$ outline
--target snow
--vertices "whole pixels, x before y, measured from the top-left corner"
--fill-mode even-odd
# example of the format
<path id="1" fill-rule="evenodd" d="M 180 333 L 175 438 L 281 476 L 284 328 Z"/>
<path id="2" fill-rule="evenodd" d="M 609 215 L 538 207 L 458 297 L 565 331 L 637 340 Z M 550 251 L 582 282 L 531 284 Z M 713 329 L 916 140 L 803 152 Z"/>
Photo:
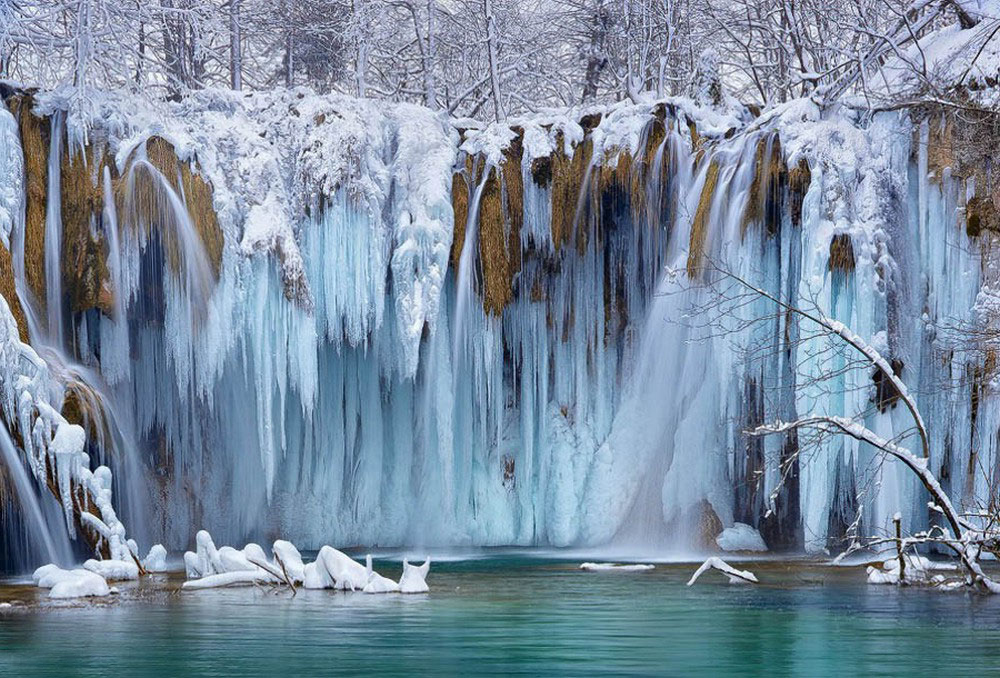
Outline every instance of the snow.
<path id="1" fill-rule="evenodd" d="M 982 5 L 986 7 L 971 9 L 971 15 L 986 17 L 972 28 L 963 29 L 956 21 L 920 37 L 919 46 L 911 44 L 888 59 L 881 69 L 883 76 L 872 80 L 875 84 L 875 95 L 887 98 L 894 96 L 901 97 L 910 92 L 924 93 L 928 82 L 941 92 L 955 85 L 977 84 L 969 93 L 973 100 L 985 105 L 997 104 L 995 88 L 985 87 L 988 79 L 995 80 L 1000 72 L 1000 45 L 994 38 L 1000 22 L 1000 7 L 991 0 L 983 3 L 971 2 L 962 3 L 967 6 Z M 932 89 L 928 96 L 936 94 Z"/>
<path id="2" fill-rule="evenodd" d="M 4 106 L 0 106 L 0 240 L 5 248 L 10 249 L 10 237 L 15 221 L 20 218 L 23 197 L 23 159 L 21 151 L 17 123 L 13 116 Z"/>
<path id="3" fill-rule="evenodd" d="M 781 435 L 761 440 L 759 468 L 749 468 L 741 428 L 705 423 L 747 421 L 747 385 L 768 384 L 761 421 L 789 422 L 794 412 L 823 414 L 823 425 L 848 434 L 820 443 L 803 466 L 798 497 L 807 550 L 824 549 L 832 510 L 863 486 L 865 528 L 878 532 L 897 510 L 908 527 L 927 522 L 914 472 L 959 477 L 974 448 L 987 469 L 996 467 L 997 440 L 970 438 L 971 388 L 965 362 L 940 359 L 939 322 L 968 320 L 974 303 L 987 312 L 990 304 L 976 247 L 953 222 L 969 187 L 954 177 L 927 178 L 926 131 L 896 112 L 868 117 L 803 99 L 777 105 L 750 123 L 736 110 L 713 110 L 686 97 L 544 112 L 509 120 L 524 129 L 522 258 L 512 301 L 499 318 L 484 314 L 476 297 L 457 319 L 455 272 L 450 266 L 452 169 L 461 159 L 456 122 L 420 108 L 297 90 L 242 94 L 207 89 L 178 104 L 94 98 L 105 118 L 90 121 L 126 173 L 151 135 L 164 137 L 209 180 L 224 241 L 221 268 L 201 299 L 194 299 L 165 271 L 163 328 L 148 327 L 137 307 L 144 247 L 122 213 L 119 278 L 126 322 L 99 321 L 99 346 L 90 347 L 104 377 L 128 391 L 138 437 L 162 437 L 172 463 L 157 511 L 171 549 L 184 545 L 195 514 L 226 541 L 278 530 L 310 549 L 335 543 L 593 544 L 628 537 L 643 543 L 664 540 L 662 523 L 678 526 L 656 549 L 690 542 L 705 502 L 726 526 L 748 508 L 732 489 L 759 481 L 765 512 L 781 501 Z M 616 228 L 557 254 L 551 236 L 553 191 L 530 182 L 531 162 L 561 145 L 569 153 L 589 135 L 595 150 L 590 174 L 642 145 L 649 121 L 663 103 L 670 131 L 657 155 L 664 171 L 640 187 L 644 203 L 615 216 Z M 825 337 L 797 338 L 809 323 L 775 317 L 770 303 L 754 303 L 734 314 L 741 323 L 753 314 L 773 320 L 719 337 L 682 324 L 705 301 L 704 292 L 685 288 L 693 218 L 712 163 L 719 173 L 706 218 L 706 254 L 787 302 L 819 308 L 836 342 L 870 343 L 859 368 L 840 373 L 832 389 L 809 379 L 847 366 Z M 66 457 L 59 475 L 87 482 L 110 502 L 110 483 L 82 455 L 80 433 L 58 420 L 59 389 L 38 354 L 19 344 L 9 313 L 0 318 L 3 406 L 32 448 L 27 457 L 38 479 L 49 457 Z M 777 234 L 743 222 L 758 145 L 777 131 L 788 166 L 805 159 L 813 172 L 798 230 L 783 216 Z M 207 576 L 260 559 L 257 549 L 224 551 L 202 541 L 184 560 L 189 576 Z M 871 413 L 871 372 L 896 356 L 904 360 L 901 407 Z M 463 147 L 499 164 L 512 133 L 503 124 L 468 129 Z M 308 565 L 274 545 L 291 578 L 319 586 L 338 585 L 326 565 L 345 565 L 335 553 Z M 935 451 L 950 439 L 955 455 L 923 459 L 904 409 L 918 396 Z M 830 244 L 848 235 L 857 261 L 850 275 L 830 270 Z M 907 467 L 882 463 L 875 445 L 894 440 Z M 967 506 L 991 490 L 978 482 L 967 491 L 957 487 L 955 506 Z M 124 528 L 103 512 L 104 528 L 124 558 Z M 986 430 L 996 423 L 996 399 L 990 394 L 976 413 Z M 0 140 L 0 177 L 18 174 Z M 764 359 L 746 355 L 769 341 L 783 348 Z M 481 272 L 474 255 L 468 274 L 477 298 Z M 585 133 L 578 119 L 600 112 L 598 127 Z M 691 120 L 704 140 L 696 153 L 686 123 Z M 371 583 L 348 566 L 354 589 Z M 667 215 L 653 209 L 660 198 L 677 208 Z M 606 312 L 599 299 L 615 299 L 621 313 Z M 928 395 L 931 385 L 945 381 L 955 388 Z M 52 111 L 60 100 L 54 93 L 39 100 Z M 539 301 L 527 284 L 539 280 Z"/>
<path id="4" fill-rule="evenodd" d="M 608 563 L 584 562 L 578 568 L 585 571 L 606 572 L 639 572 L 654 570 L 654 565 L 650 564 L 630 564 Z"/>
<path id="5" fill-rule="evenodd" d="M 724 551 L 744 551 L 763 552 L 769 550 L 758 530 L 747 524 L 736 522 L 732 527 L 726 528 L 716 537 L 716 544 Z"/>
<path id="6" fill-rule="evenodd" d="M 238 551 L 230 546 L 223 546 L 218 553 L 220 566 L 222 572 L 231 572 L 246 571 L 255 572 L 261 568 L 250 563 L 249 560 L 242 551 Z"/>
<path id="7" fill-rule="evenodd" d="M 325 544 L 320 550 L 315 561 L 320 564 L 323 570 L 333 582 L 333 588 L 353 591 L 363 589 L 368 582 L 369 573 L 363 565 L 344 553 Z"/>
<path id="8" fill-rule="evenodd" d="M 112 592 L 103 576 L 88 569 L 65 570 L 53 564 L 49 564 L 39 568 L 31 575 L 37 587 L 50 589 L 49 594 L 50 598 L 60 599 L 107 596 Z"/>
<path id="9" fill-rule="evenodd" d="M 400 591 L 400 584 L 375 572 L 372 566 L 372 559 L 371 555 L 367 555 L 365 564 L 368 580 L 362 591 L 369 594 L 387 593 Z"/>
<path id="10" fill-rule="evenodd" d="M 134 562 L 114 560 L 99 560 L 89 559 L 83 563 L 83 568 L 99 575 L 104 579 L 108 581 L 118 581 L 137 580 L 139 577 L 139 570 L 138 565 Z"/>
<path id="11" fill-rule="evenodd" d="M 426 577 L 430 568 L 430 558 L 426 558 L 424 563 L 418 566 L 410 565 L 407 558 L 403 560 L 403 571 L 399 583 L 399 592 L 408 594 L 429 592 L 429 588 L 426 582 Z"/>
<path id="12" fill-rule="evenodd" d="M 274 542 L 272 551 L 274 555 L 275 561 L 287 574 L 294 581 L 299 582 L 303 580 L 304 576 L 304 567 L 301 555 L 296 547 L 288 541 L 282 540 L 278 540 Z"/>
<path id="13" fill-rule="evenodd" d="M 167 550 L 160 544 L 155 544 L 150 549 L 147 555 L 142 561 L 142 566 L 147 572 L 154 573 L 165 572 L 167 568 L 166 560 L 167 556 Z"/>
<path id="14" fill-rule="evenodd" d="M 363 565 L 346 554 L 328 545 L 321 547 L 314 562 L 303 564 L 300 552 L 290 541 L 276 540 L 272 547 L 274 562 L 268 561 L 262 548 L 254 543 L 247 544 L 241 551 L 227 545 L 215 550 L 213 539 L 207 531 L 201 530 L 196 537 L 199 553 L 185 553 L 187 581 L 183 585 L 184 590 L 200 590 L 235 586 L 300 584 L 307 589 L 328 589 L 375 594 L 400 592 L 407 593 L 427 592 L 428 588 L 425 581 L 430 565 L 429 559 L 421 566 L 411 566 L 404 560 L 403 578 L 398 583 L 373 571 L 371 555 L 367 555 Z"/>
<path id="15" fill-rule="evenodd" d="M 687 583 L 687 587 L 693 585 L 699 578 L 702 574 L 711 569 L 715 569 L 720 571 L 726 575 L 730 584 L 758 583 L 756 576 L 752 573 L 748 571 L 735 569 L 720 558 L 716 557 L 710 557 L 697 569 Z"/>
<path id="16" fill-rule="evenodd" d="M 273 576 L 260 570 L 255 571 L 239 570 L 217 573 L 196 579 L 185 581 L 182 585 L 183 590 L 201 590 L 219 588 L 237 585 L 250 585 L 277 582 Z"/>

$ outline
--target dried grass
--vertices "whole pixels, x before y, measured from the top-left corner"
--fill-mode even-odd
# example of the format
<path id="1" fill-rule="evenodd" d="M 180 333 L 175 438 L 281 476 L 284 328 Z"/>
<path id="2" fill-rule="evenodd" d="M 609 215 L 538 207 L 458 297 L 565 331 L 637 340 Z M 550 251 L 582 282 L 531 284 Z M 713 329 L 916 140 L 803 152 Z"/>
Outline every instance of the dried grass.
<path id="1" fill-rule="evenodd" d="M 829 254 L 828 267 L 831 272 L 838 271 L 845 273 L 853 272 L 855 268 L 855 258 L 851 236 L 846 233 L 840 233 L 833 236 L 829 249 Z"/>
<path id="2" fill-rule="evenodd" d="M 523 130 L 516 128 L 518 135 L 504 152 L 504 161 L 502 165 L 503 191 L 505 200 L 507 232 L 510 284 L 513 289 L 513 278 L 521 269 L 522 262 L 521 241 L 521 232 L 523 225 L 523 176 L 522 172 L 523 150 Z"/>
<path id="3" fill-rule="evenodd" d="M 44 247 L 48 173 L 47 167 L 50 137 L 50 125 L 46 119 L 35 116 L 32 111 L 34 100 L 32 96 L 26 94 L 10 98 L 10 109 L 18 118 L 25 165 L 26 197 L 25 252 L 25 273 L 27 282 L 42 315 L 46 314 L 45 251 Z"/>
<path id="4" fill-rule="evenodd" d="M 687 266 L 688 275 L 692 278 L 696 277 L 699 273 L 702 262 L 707 234 L 712 203 L 716 188 L 719 172 L 719 167 L 716 161 L 712 159 L 708 168 L 705 181 L 691 228 Z"/>
<path id="5" fill-rule="evenodd" d="M 61 272 L 64 290 L 72 311 L 79 312 L 100 307 L 102 303 L 111 300 L 101 292 L 110 277 L 106 262 L 107 249 L 102 232 L 92 227 L 101 214 L 103 207 L 103 183 L 100 179 L 105 165 L 113 162 L 106 156 L 98 157 L 91 146 L 86 152 L 89 157 L 65 151 L 61 160 L 61 210 L 63 223 Z M 100 309 L 109 315 L 113 311 L 111 307 Z"/>
<path id="6" fill-rule="evenodd" d="M 750 224 L 763 224 L 768 234 L 773 235 L 779 232 L 781 220 L 783 191 L 788 179 L 788 174 L 781 149 L 780 139 L 777 134 L 762 136 L 758 141 L 755 156 L 754 175 L 750 188 L 742 224 L 742 232 L 744 236 Z"/>
<path id="7" fill-rule="evenodd" d="M 552 198 L 551 217 L 552 239 L 557 251 L 574 233 L 581 188 L 584 184 L 586 174 L 593 150 L 593 145 L 589 136 L 573 149 L 573 154 L 570 158 L 564 153 L 561 135 L 557 138 L 557 148 L 552 157 L 552 185 L 551 192 Z"/>
<path id="8" fill-rule="evenodd" d="M 806 159 L 802 157 L 796 167 L 790 169 L 788 175 L 788 198 L 791 222 L 796 227 L 801 226 L 803 201 L 811 182 L 811 170 Z"/>
<path id="9" fill-rule="evenodd" d="M 27 343 L 29 338 L 26 317 L 17 295 L 11 252 L 0 244 L 0 293 L 7 302 L 17 324 L 20 341 Z"/>
<path id="10" fill-rule="evenodd" d="M 510 258 L 503 213 L 501 184 L 498 170 L 491 169 L 485 183 L 479 208 L 479 253 L 483 276 L 483 304 L 485 312 L 499 315 L 512 298 Z"/>
<path id="11" fill-rule="evenodd" d="M 457 273 L 464 241 L 466 227 L 468 219 L 471 196 L 475 179 L 473 168 L 473 160 L 471 156 L 466 156 L 466 172 L 454 172 L 451 193 L 454 216 L 453 231 L 453 239 L 451 253 L 451 263 L 453 270 Z"/>

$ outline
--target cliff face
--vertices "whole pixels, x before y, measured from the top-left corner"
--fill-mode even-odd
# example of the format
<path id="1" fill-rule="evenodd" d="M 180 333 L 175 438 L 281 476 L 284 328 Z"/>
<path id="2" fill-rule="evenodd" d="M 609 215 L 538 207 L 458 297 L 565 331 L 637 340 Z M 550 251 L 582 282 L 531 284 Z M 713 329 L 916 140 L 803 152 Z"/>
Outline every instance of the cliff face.
<path id="1" fill-rule="evenodd" d="M 615 544 L 667 550 L 703 545 L 734 520 L 758 525 L 772 547 L 819 549 L 835 544 L 863 506 L 862 528 L 876 532 L 898 510 L 914 527 L 929 520 L 918 485 L 855 440 L 748 439 L 747 428 L 807 411 L 860 417 L 886 438 L 905 434 L 910 424 L 874 373 L 763 299 L 719 298 L 717 267 L 730 271 L 787 303 L 817 306 L 881 347 L 916 394 L 933 431 L 931 462 L 956 500 L 970 502 L 995 490 L 999 406 L 990 387 L 994 362 L 980 337 L 960 341 L 951 330 L 982 319 L 994 297 L 998 195 L 990 161 L 964 152 L 975 132 L 936 110 L 883 114 L 863 123 L 797 101 L 762 118 L 702 109 L 682 100 L 518 120 L 482 129 L 458 129 L 429 111 L 291 91 L 242 97 L 214 91 L 160 110 L 109 98 L 110 115 L 83 134 L 60 113 L 58 95 L 7 98 L 17 121 L 22 181 L 0 260 L 0 288 L 20 333 L 61 365 L 63 416 L 86 429 L 89 456 L 115 469 L 117 498 L 133 535 L 179 548 L 202 526 L 226 542 L 282 535 L 307 548 L 319 544 Z"/>

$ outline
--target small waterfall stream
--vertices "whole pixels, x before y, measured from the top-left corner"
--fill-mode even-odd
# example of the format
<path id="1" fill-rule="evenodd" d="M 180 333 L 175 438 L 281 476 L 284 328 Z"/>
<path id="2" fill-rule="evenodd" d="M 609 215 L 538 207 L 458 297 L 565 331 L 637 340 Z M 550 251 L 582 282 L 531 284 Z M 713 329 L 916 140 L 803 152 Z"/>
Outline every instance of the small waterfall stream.
<path id="1" fill-rule="evenodd" d="M 55 500 L 50 496 L 39 497 L 36 484 L 25 469 L 8 431 L 4 424 L 0 428 L 0 457 L 3 461 L 5 470 L 11 475 L 21 512 L 26 518 L 25 528 L 28 538 L 29 553 L 35 557 L 24 564 L 29 566 L 40 557 L 65 567 L 73 563 L 73 549 L 67 532 L 58 510 L 44 511 L 43 506 L 56 504 Z"/>

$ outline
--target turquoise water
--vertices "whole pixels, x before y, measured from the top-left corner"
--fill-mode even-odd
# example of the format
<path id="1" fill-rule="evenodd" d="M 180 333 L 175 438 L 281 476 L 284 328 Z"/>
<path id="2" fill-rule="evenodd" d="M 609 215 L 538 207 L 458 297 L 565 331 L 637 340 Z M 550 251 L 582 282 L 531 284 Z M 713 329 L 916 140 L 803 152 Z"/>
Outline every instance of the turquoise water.
<path id="1" fill-rule="evenodd" d="M 648 573 L 589 573 L 576 570 L 577 563 L 517 557 L 495 557 L 432 565 L 429 595 L 373 596 L 302 590 L 297 595 L 242 589 L 179 593 L 176 579 L 124 590 L 113 604 L 37 608 L 0 614 L 0 676 L 176 676 L 385 674 L 630 675 L 948 675 L 963 666 L 963 673 L 1000 675 L 1000 600 L 975 596 L 864 585 L 862 570 L 790 563 L 753 564 L 762 586 L 729 586 L 713 572 L 691 589 L 683 585 L 695 566 L 663 565 Z M 33 594 L 28 590 L 0 589 L 0 600 Z M 398 576 L 399 564 L 381 563 L 385 575 Z"/>

